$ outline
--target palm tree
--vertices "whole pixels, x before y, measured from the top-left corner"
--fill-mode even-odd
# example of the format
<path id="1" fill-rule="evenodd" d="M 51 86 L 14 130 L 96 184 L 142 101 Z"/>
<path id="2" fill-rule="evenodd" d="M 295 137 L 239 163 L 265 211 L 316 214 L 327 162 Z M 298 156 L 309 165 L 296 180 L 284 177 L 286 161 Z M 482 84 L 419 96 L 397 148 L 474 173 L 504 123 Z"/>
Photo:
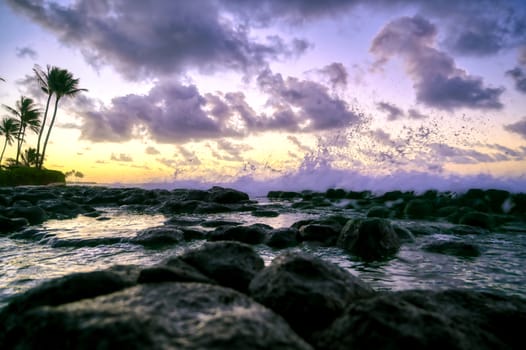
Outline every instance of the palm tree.
<path id="1" fill-rule="evenodd" d="M 0 155 L 0 165 L 1 165 L 5 150 L 8 144 L 10 145 L 12 144 L 17 133 L 19 129 L 19 124 L 17 120 L 13 118 L 3 118 L 0 124 L 0 135 L 4 135 L 5 139 L 4 145 L 2 151 Z"/>
<path id="2" fill-rule="evenodd" d="M 37 134 L 40 127 L 40 111 L 38 107 L 34 103 L 33 99 L 21 96 L 20 100 L 16 104 L 16 108 L 14 108 L 4 105 L 4 108 L 17 118 L 18 118 L 19 126 L 18 132 L 16 137 L 18 141 L 16 160 L 15 159 L 17 166 L 19 163 L 19 158 L 24 141 L 25 137 L 26 129 L 28 127 Z"/>
<path id="3" fill-rule="evenodd" d="M 39 157 L 35 148 L 27 148 L 21 155 L 22 160 L 22 164 L 27 167 L 35 166 L 35 168 L 38 164 L 38 161 Z"/>
<path id="4" fill-rule="evenodd" d="M 78 87 L 79 79 L 74 79 L 72 74 L 68 70 L 52 67 L 49 71 L 46 90 L 49 98 L 50 94 L 55 94 L 55 98 L 54 112 L 49 126 L 47 132 L 45 140 L 43 144 L 42 150 L 38 167 L 41 168 L 43 164 L 46 150 L 49 139 L 55 120 L 60 99 L 65 96 L 73 97 L 82 91 L 87 91 L 87 89 L 80 88 Z M 38 154 L 38 147 L 37 152 Z"/>
<path id="5" fill-rule="evenodd" d="M 53 88 L 56 84 L 56 81 L 59 74 L 60 69 L 58 67 L 47 65 L 45 72 L 36 64 L 33 70 L 37 78 L 37 80 L 43 92 L 45 92 L 48 96 L 47 100 L 44 114 L 40 131 L 38 136 L 37 145 L 37 154 L 40 154 L 41 139 L 45 129 L 45 124 L 47 120 L 47 117 L 50 101 L 53 94 Z M 39 164 L 36 165 L 39 167 Z"/>

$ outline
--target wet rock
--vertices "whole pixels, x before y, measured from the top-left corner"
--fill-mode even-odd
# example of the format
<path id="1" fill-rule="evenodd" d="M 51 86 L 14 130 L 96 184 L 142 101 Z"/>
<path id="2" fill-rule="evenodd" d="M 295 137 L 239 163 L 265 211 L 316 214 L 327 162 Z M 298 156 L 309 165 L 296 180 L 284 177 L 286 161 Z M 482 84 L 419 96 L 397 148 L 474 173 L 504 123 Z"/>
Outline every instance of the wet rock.
<path id="1" fill-rule="evenodd" d="M 4 338 L 4 345 L 9 348 L 103 349 L 299 349 L 312 349 L 309 345 L 299 338 L 281 318 L 269 310 L 256 303 L 246 296 L 230 289 L 200 283 L 164 283 L 141 285 L 108 295 L 56 307 L 38 308 L 17 316 L 15 324 L 2 331 Z"/>
<path id="2" fill-rule="evenodd" d="M 366 216 L 369 217 L 385 218 L 389 218 L 391 214 L 391 213 L 390 209 L 384 206 L 372 206 L 367 212 Z"/>
<path id="3" fill-rule="evenodd" d="M 326 245 L 335 245 L 337 240 L 340 233 L 340 227 L 331 225 L 323 224 L 309 224 L 303 226 L 299 229 L 298 240 L 303 241 L 315 241 L 320 242 Z"/>
<path id="4" fill-rule="evenodd" d="M 284 317 L 295 331 L 306 339 L 309 339 L 312 332 L 326 327 L 343 312 L 345 307 L 352 301 L 358 298 L 371 296 L 374 292 L 368 285 L 342 268 L 309 255 L 297 253 L 286 253 L 275 258 L 270 265 L 257 274 L 250 284 L 250 295 L 257 301 Z"/>
<path id="5" fill-rule="evenodd" d="M 349 221 L 343 229 L 338 240 L 338 245 L 342 248 L 366 261 L 373 261 L 388 258 L 397 252 L 400 246 L 400 241 L 392 225 L 388 220 L 376 218 L 370 219 L 361 219 Z"/>
<path id="6" fill-rule="evenodd" d="M 328 189 L 325 194 L 326 197 L 330 199 L 341 199 L 345 198 L 347 194 L 345 190 L 343 189 Z"/>
<path id="7" fill-rule="evenodd" d="M 181 218 L 176 216 L 170 218 L 164 222 L 165 225 L 182 226 L 196 226 L 201 224 L 202 220 L 198 219 Z"/>
<path id="8" fill-rule="evenodd" d="M 131 239 L 130 238 L 130 242 L 135 244 L 139 244 L 152 247 L 155 246 L 159 246 L 175 244 L 182 242 L 184 240 L 184 236 L 183 232 L 176 227 L 166 226 L 159 226 L 145 229 L 138 232 L 137 236 Z"/>
<path id="9" fill-rule="evenodd" d="M 412 232 L 408 229 L 404 227 L 402 227 L 398 225 L 393 225 L 393 229 L 394 229 L 401 243 L 402 242 L 415 242 L 415 238 Z"/>
<path id="10" fill-rule="evenodd" d="M 425 251 L 437 253 L 462 257 L 476 257 L 480 256 L 480 249 L 474 244 L 465 242 L 457 241 L 445 241 L 441 242 L 436 242 L 429 244 L 425 245 L 423 248 Z"/>
<path id="11" fill-rule="evenodd" d="M 85 208 L 84 208 L 78 204 L 68 200 L 58 199 L 52 199 L 50 200 L 42 200 L 38 201 L 38 206 L 47 212 L 50 219 L 62 219 L 73 218 L 81 213 L 86 212 Z"/>
<path id="12" fill-rule="evenodd" d="M 197 214 L 208 214 L 223 213 L 235 211 L 235 209 L 227 205 L 216 203 L 214 203 L 202 202 L 195 208 L 193 212 Z"/>
<path id="13" fill-rule="evenodd" d="M 504 213 L 507 212 L 503 210 L 503 206 L 506 200 L 510 198 L 511 194 L 507 191 L 495 189 L 490 189 L 485 191 L 485 196 L 487 199 L 492 212 L 495 213 Z"/>
<path id="14" fill-rule="evenodd" d="M 328 329 L 315 335 L 315 344 L 317 349 L 441 349 L 521 349 L 523 345 L 524 324 L 526 324 L 526 301 L 521 298 L 469 291 L 446 291 L 438 292 L 421 290 L 380 294 L 367 299 L 358 300 L 348 307 L 343 315 L 334 322 Z"/>
<path id="15" fill-rule="evenodd" d="M 46 212 L 41 208 L 37 206 L 29 206 L 25 207 L 17 206 L 13 206 L 15 207 L 6 208 L 2 214 L 7 217 L 14 218 L 24 218 L 32 225 L 40 224 L 44 222 L 47 218 Z"/>
<path id="16" fill-rule="evenodd" d="M 405 206 L 404 211 L 405 216 L 410 219 L 425 219 L 429 217 L 433 216 L 433 207 L 432 203 L 428 200 L 424 199 L 413 199 L 408 202 Z"/>
<path id="17" fill-rule="evenodd" d="M 277 217 L 281 214 L 278 211 L 274 210 L 256 210 L 251 212 L 252 216 L 259 217 Z"/>
<path id="18" fill-rule="evenodd" d="M 205 239 L 207 235 L 207 233 L 201 230 L 193 228 L 183 227 L 177 227 L 179 230 L 183 232 L 183 236 L 185 241 L 188 241 Z"/>
<path id="19" fill-rule="evenodd" d="M 10 233 L 19 230 L 28 225 L 29 225 L 29 222 L 24 218 L 10 218 L 0 215 L 0 233 Z"/>
<path id="20" fill-rule="evenodd" d="M 239 242 L 223 241 L 221 242 L 208 242 L 199 248 L 194 250 L 190 250 L 184 253 L 178 258 L 197 269 L 206 276 L 216 281 L 221 285 L 235 289 L 242 292 L 246 292 L 250 282 L 257 272 L 264 268 L 264 263 L 261 257 L 248 245 Z M 166 263 L 169 265 L 170 261 Z"/>
<path id="21" fill-rule="evenodd" d="M 290 200 L 303 197 L 302 196 L 302 194 L 297 192 L 287 191 L 269 191 L 267 195 L 267 198 L 271 199 L 286 200 Z"/>
<path id="22" fill-rule="evenodd" d="M 212 241 L 236 241 L 249 244 L 260 244 L 265 240 L 268 233 L 272 228 L 255 224 L 248 226 L 229 226 L 219 227 L 213 231 L 208 234 L 208 239 Z"/>
<path id="23" fill-rule="evenodd" d="M 21 201 L 29 201 L 32 205 L 36 205 L 38 201 L 42 200 L 53 199 L 57 199 L 58 197 L 48 189 L 44 188 L 33 187 L 26 190 L 22 190 L 16 191 L 12 198 L 12 202 Z"/>
<path id="24" fill-rule="evenodd" d="M 142 269 L 138 278 L 138 283 L 149 283 L 172 282 L 197 282 L 213 284 L 217 284 L 215 281 L 207 277 L 192 266 L 177 258 L 172 258 L 165 264 Z"/>
<path id="25" fill-rule="evenodd" d="M 209 192 L 208 200 L 214 202 L 224 204 L 228 204 L 237 203 L 249 200 L 249 196 L 245 193 L 235 190 L 236 189 L 224 188 L 215 186 L 207 192 Z"/>
<path id="26" fill-rule="evenodd" d="M 213 228 L 221 226 L 235 226 L 242 225 L 242 223 L 241 222 L 225 220 L 209 220 L 201 223 L 200 225 L 204 227 L 213 227 Z"/>
<path id="27" fill-rule="evenodd" d="M 298 229 L 292 228 L 281 228 L 270 231 L 268 234 L 265 244 L 271 247 L 280 249 L 283 248 L 292 247 L 298 245 L 297 237 L 299 233 Z"/>
<path id="28" fill-rule="evenodd" d="M 193 213 L 197 207 L 202 203 L 196 200 L 187 200 L 183 201 L 171 199 L 166 201 L 160 206 L 158 210 L 163 213 L 170 214 Z"/>
<path id="29" fill-rule="evenodd" d="M 489 229 L 493 228 L 494 224 L 493 218 L 489 215 L 485 213 L 479 212 L 470 212 L 463 215 L 459 220 L 459 224 L 480 227 L 485 229 Z"/>
<path id="30" fill-rule="evenodd" d="M 108 271 L 98 271 L 83 273 L 76 273 L 48 281 L 13 298 L 8 305 L 0 314 L 0 324 L 8 326 L 13 322 L 17 315 L 34 308 L 41 306 L 52 306 L 64 304 L 83 299 L 111 293 L 131 286 L 135 283 L 121 273 L 107 270 Z"/>

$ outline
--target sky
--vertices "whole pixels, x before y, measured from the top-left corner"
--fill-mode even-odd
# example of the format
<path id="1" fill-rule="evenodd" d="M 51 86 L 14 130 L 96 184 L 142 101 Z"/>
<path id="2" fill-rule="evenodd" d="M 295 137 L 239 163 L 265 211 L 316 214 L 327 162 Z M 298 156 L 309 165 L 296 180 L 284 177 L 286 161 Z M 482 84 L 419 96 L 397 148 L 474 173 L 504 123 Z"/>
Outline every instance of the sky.
<path id="1" fill-rule="evenodd" d="M 84 173 L 83 181 L 129 184 L 203 184 L 228 183 L 247 188 L 262 186 L 290 189 L 334 187 L 409 188 L 441 187 L 445 190 L 461 183 L 469 187 L 484 184 L 517 190 L 526 185 L 526 3 L 522 0 L 467 0 L 445 1 L 403 0 L 256 0 L 195 0 L 191 1 L 133 0 L 78 0 L 72 1 L 0 0 L 1 41 L 0 60 L 0 104 L 12 106 L 23 95 L 36 99 L 44 107 L 46 98 L 34 78 L 33 67 L 50 65 L 70 70 L 87 92 L 62 100 L 46 156 L 46 167 L 64 171 L 75 170 Z M 25 147 L 36 147 L 36 135 L 29 134 Z M 15 149 L 9 147 L 6 155 L 13 158 Z"/>

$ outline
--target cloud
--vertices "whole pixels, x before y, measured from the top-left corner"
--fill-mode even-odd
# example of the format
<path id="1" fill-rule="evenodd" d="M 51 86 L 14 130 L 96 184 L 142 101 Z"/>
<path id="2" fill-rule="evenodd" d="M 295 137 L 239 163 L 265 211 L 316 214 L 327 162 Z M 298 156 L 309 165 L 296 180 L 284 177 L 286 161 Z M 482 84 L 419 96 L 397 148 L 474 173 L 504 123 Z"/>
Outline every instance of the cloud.
<path id="1" fill-rule="evenodd" d="M 258 84 L 268 98 L 267 106 L 272 110 L 268 114 L 256 112 L 247 102 L 242 92 L 219 93 L 202 95 L 195 85 L 185 85 L 172 81 L 161 81 L 145 95 L 132 94 L 113 98 L 110 106 L 100 106 L 87 98 L 76 107 L 76 114 L 82 121 L 81 138 L 97 142 L 111 141 L 116 142 L 128 140 L 138 136 L 146 135 L 158 143 L 181 144 L 193 140 L 199 140 L 230 137 L 238 137 L 270 131 L 306 132 L 321 131 L 345 127 L 361 121 L 361 116 L 350 108 L 345 101 L 330 94 L 327 87 L 319 83 L 290 77 L 284 80 L 280 74 L 274 74 L 266 68 L 258 77 Z"/>
<path id="2" fill-rule="evenodd" d="M 216 149 L 212 148 L 209 144 L 209 147 L 212 151 L 213 156 L 217 159 L 226 161 L 239 162 L 244 161 L 243 153 L 244 153 L 253 149 L 253 147 L 249 145 L 245 144 L 236 144 L 223 139 L 216 141 Z M 216 151 L 219 150 L 220 152 Z"/>
<path id="3" fill-rule="evenodd" d="M 345 127 L 361 121 L 360 115 L 351 109 L 349 105 L 343 100 L 330 94 L 326 86 L 309 80 L 302 80 L 292 77 L 285 79 L 279 74 L 273 74 L 268 68 L 258 75 L 257 80 L 259 87 L 271 97 L 266 103 L 276 111 L 261 126 L 271 129 L 275 128 L 292 132 L 297 131 L 319 131 Z"/>
<path id="4" fill-rule="evenodd" d="M 149 146 L 145 149 L 145 153 L 149 155 L 156 155 L 160 154 L 160 151 L 154 147 L 150 146 Z"/>
<path id="5" fill-rule="evenodd" d="M 432 107 L 448 110 L 459 108 L 490 109 L 501 109 L 503 106 L 499 99 L 504 89 L 485 87 L 481 78 L 470 75 L 465 71 L 457 67 L 453 59 L 445 53 L 438 50 L 434 47 L 437 34 L 436 27 L 426 19 L 419 16 L 413 17 L 402 17 L 387 24 L 374 39 L 370 50 L 378 59 L 375 65 L 379 67 L 384 64 L 394 56 L 400 55 L 404 61 L 407 72 L 413 81 L 418 101 Z"/>
<path id="6" fill-rule="evenodd" d="M 526 93 L 526 72 L 523 68 L 519 67 L 514 67 L 516 68 L 506 71 L 506 75 L 511 77 L 514 81 L 516 90 L 517 90 L 523 93 Z"/>
<path id="7" fill-rule="evenodd" d="M 177 161 L 177 165 L 181 166 L 186 165 L 191 165 L 196 166 L 201 165 L 201 163 L 200 159 L 196 156 L 195 152 L 189 150 L 183 146 L 177 146 L 177 153 L 178 151 L 177 155 L 181 156 L 183 160 L 181 161 Z"/>
<path id="8" fill-rule="evenodd" d="M 113 161 L 124 162 L 132 162 L 133 160 L 131 156 L 126 154 L 121 153 L 117 155 L 116 156 L 113 152 L 110 159 Z"/>
<path id="9" fill-rule="evenodd" d="M 281 38 L 275 35 L 260 39 L 252 36 L 248 27 L 232 21 L 228 16 L 224 16 L 216 1 L 115 1 L 111 2 L 103 1 L 79 0 L 66 7 L 55 1 L 6 0 L 13 9 L 23 13 L 40 25 L 56 34 L 61 42 L 78 47 L 89 63 L 98 66 L 106 64 L 112 65 L 124 76 L 130 79 L 139 79 L 145 77 L 179 73 L 188 68 L 195 68 L 205 72 L 221 69 L 231 69 L 244 72 L 248 72 L 258 67 L 265 66 L 268 60 L 301 54 L 309 45 L 301 39 L 293 39 L 291 43 L 287 43 Z"/>
<path id="10" fill-rule="evenodd" d="M 386 112 L 388 116 L 388 120 L 392 120 L 391 121 L 399 119 L 399 118 L 404 116 L 404 111 L 393 104 L 386 102 L 380 102 L 375 105 L 382 111 Z"/>
<path id="11" fill-rule="evenodd" d="M 310 153 L 314 151 L 309 147 L 303 144 L 296 136 L 290 135 L 286 138 L 291 142 L 301 151 L 305 153 Z"/>
<path id="12" fill-rule="evenodd" d="M 17 47 L 16 50 L 16 56 L 19 58 L 25 58 L 27 57 L 33 60 L 36 60 L 38 57 L 38 53 L 33 49 L 29 47 Z"/>
<path id="13" fill-rule="evenodd" d="M 349 75 L 344 65 L 341 63 L 333 62 L 335 63 L 330 64 L 319 70 L 319 74 L 320 73 L 327 77 L 331 87 L 335 89 L 337 88 L 341 88 L 343 89 L 347 87 Z"/>
<path id="14" fill-rule="evenodd" d="M 515 123 L 509 124 L 504 126 L 504 129 L 510 132 L 516 133 L 520 135 L 526 139 L 526 116 L 522 118 L 522 119 Z"/>
<path id="15" fill-rule="evenodd" d="M 422 113 L 415 109 L 409 109 L 408 112 L 409 117 L 412 119 L 424 119 L 428 118 L 428 116 Z"/>

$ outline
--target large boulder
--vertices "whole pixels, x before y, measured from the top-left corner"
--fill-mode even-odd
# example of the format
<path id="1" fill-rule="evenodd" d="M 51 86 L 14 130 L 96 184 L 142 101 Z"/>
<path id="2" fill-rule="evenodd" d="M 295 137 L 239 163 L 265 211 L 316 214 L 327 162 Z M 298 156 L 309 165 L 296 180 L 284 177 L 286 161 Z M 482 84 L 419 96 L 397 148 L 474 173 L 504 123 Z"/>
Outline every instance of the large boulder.
<path id="1" fill-rule="evenodd" d="M 159 246 L 176 244 L 184 241 L 184 233 L 176 227 L 166 225 L 162 226 L 153 227 L 142 230 L 137 233 L 136 237 L 130 239 L 130 243 L 139 244 L 150 247 L 157 247 Z"/>
<path id="2" fill-rule="evenodd" d="M 299 233 L 298 229 L 292 227 L 290 228 L 281 228 L 270 231 L 265 242 L 265 244 L 273 248 L 285 248 L 295 246 L 299 244 L 297 237 Z"/>
<path id="3" fill-rule="evenodd" d="M 29 225 L 29 222 L 24 218 L 10 218 L 0 215 L 0 233 L 8 233 L 13 232 L 19 230 L 28 225 Z"/>
<path id="4" fill-rule="evenodd" d="M 54 307 L 41 307 L 16 315 L 16 322 L 0 330 L 0 338 L 5 348 L 29 349 L 36 348 L 61 349 L 240 349 L 309 349 L 312 348 L 294 333 L 281 317 L 234 290 L 206 284 L 192 283 L 163 283 L 141 285 L 108 295 Z"/>
<path id="5" fill-rule="evenodd" d="M 186 263 L 182 259 L 176 258 L 171 258 L 166 263 L 142 269 L 140 272 L 138 279 L 138 283 L 148 283 L 171 282 L 197 282 L 213 284 L 217 284 L 215 281 L 207 277 L 194 267 Z"/>
<path id="6" fill-rule="evenodd" d="M 400 240 L 389 220 L 377 218 L 350 220 L 343 229 L 338 240 L 338 245 L 342 248 L 366 261 L 371 261 L 384 259 L 390 257 L 397 252 L 400 247 Z"/>
<path id="7" fill-rule="evenodd" d="M 433 216 L 433 205 L 430 200 L 422 199 L 413 199 L 406 204 L 404 209 L 404 213 L 407 218 L 412 219 L 424 219 Z"/>
<path id="8" fill-rule="evenodd" d="M 228 204 L 237 203 L 249 200 L 248 194 L 238 191 L 234 189 L 226 188 L 215 186 L 208 191 L 209 193 L 208 200 L 214 202 L 224 204 Z"/>
<path id="9" fill-rule="evenodd" d="M 367 284 L 338 266 L 309 255 L 298 253 L 286 253 L 275 258 L 270 265 L 257 274 L 250 284 L 250 295 L 257 301 L 273 310 L 285 318 L 297 333 L 308 339 L 313 331 L 320 330 L 327 326 L 342 313 L 347 304 L 356 299 L 372 295 L 373 291 Z"/>
<path id="10" fill-rule="evenodd" d="M 47 218 L 46 212 L 38 206 L 31 205 L 26 207 L 24 206 L 15 206 L 5 209 L 2 214 L 5 216 L 12 218 L 26 218 L 30 225 L 35 225 L 43 223 Z"/>
<path id="11" fill-rule="evenodd" d="M 264 261 L 250 246 L 242 243 L 230 241 L 221 241 L 219 242 L 208 242 L 199 248 L 187 251 L 175 259 L 180 259 L 186 263 L 194 267 L 206 276 L 216 281 L 221 285 L 235 289 L 242 292 L 247 292 L 249 284 L 252 279 L 264 266 Z M 166 263 L 170 266 L 170 260 Z"/>
<path id="12" fill-rule="evenodd" d="M 269 226 L 258 224 L 254 224 L 249 226 L 225 226 L 216 228 L 216 229 L 208 234 L 208 239 L 212 241 L 236 241 L 248 244 L 257 244 L 262 243 L 265 239 L 268 233 L 272 228 Z"/>
<path id="13" fill-rule="evenodd" d="M 334 245 L 338 239 L 340 232 L 341 227 L 338 225 L 321 224 L 315 223 L 311 224 L 300 226 L 298 237 L 299 241 L 315 241 L 320 242 L 326 245 Z"/>
<path id="14" fill-rule="evenodd" d="M 66 276 L 48 281 L 13 298 L 7 307 L 3 309 L 0 315 L 0 323 L 7 326 L 13 322 L 13 318 L 17 315 L 31 309 L 41 306 L 51 306 L 63 304 L 87 298 L 92 298 L 100 295 L 107 294 L 129 287 L 135 284 L 136 280 L 136 276 L 129 270 L 118 268 L 116 272 L 111 270 L 71 274 Z"/>
<path id="15" fill-rule="evenodd" d="M 382 294 L 366 299 L 357 300 L 346 309 L 345 313 L 327 329 L 314 336 L 316 348 L 336 350 L 351 349 L 470 349 L 522 349 L 526 319 L 526 300 L 515 297 L 468 291 L 422 291 L 406 291 Z"/>

